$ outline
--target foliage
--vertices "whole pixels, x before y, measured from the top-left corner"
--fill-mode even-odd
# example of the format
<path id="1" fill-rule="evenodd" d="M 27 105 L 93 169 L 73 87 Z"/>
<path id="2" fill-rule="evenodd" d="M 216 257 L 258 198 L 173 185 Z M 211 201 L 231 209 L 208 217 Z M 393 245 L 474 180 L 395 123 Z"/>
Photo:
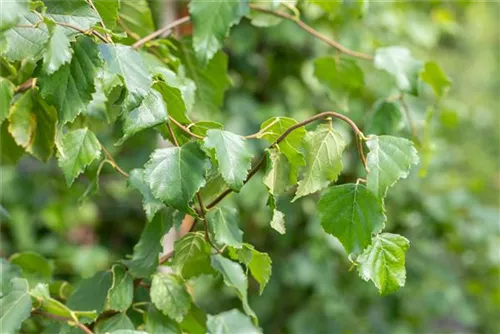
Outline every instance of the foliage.
<path id="1" fill-rule="evenodd" d="M 163 30 L 155 21 L 154 2 L 58 0 L 2 2 L 0 37 L 1 206 L 2 240 L 0 323 L 3 332 L 153 333 L 372 332 L 493 332 L 500 326 L 494 312 L 500 306 L 500 289 L 491 281 L 500 271 L 500 261 L 495 251 L 499 240 L 497 203 L 489 195 L 498 192 L 498 182 L 489 182 L 499 165 L 490 158 L 500 154 L 489 142 L 500 140 L 491 126 L 499 116 L 487 111 L 474 119 L 449 92 L 453 81 L 439 64 L 442 54 L 458 52 L 459 39 L 461 22 L 453 17 L 478 13 L 488 19 L 487 4 L 398 3 L 368 5 L 368 1 L 275 1 L 271 2 L 192 0 L 187 7 L 189 18 L 180 18 Z M 162 254 L 162 237 L 171 229 L 184 233 L 169 252 Z M 173 32 L 182 24 L 193 24 L 192 38 Z M 454 89 L 460 93 L 467 90 L 453 77 Z M 181 231 L 190 217 L 194 222 L 187 233 Z M 479 90 L 478 102 L 492 96 Z M 428 62 L 431 48 L 441 50 Z"/>

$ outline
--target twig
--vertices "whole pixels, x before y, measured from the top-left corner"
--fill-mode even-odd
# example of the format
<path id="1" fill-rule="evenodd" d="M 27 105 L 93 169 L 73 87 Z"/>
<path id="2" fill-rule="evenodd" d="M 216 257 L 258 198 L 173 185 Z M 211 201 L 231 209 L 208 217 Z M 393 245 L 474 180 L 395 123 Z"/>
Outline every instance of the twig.
<path id="1" fill-rule="evenodd" d="M 164 254 L 160 257 L 159 262 L 160 265 L 166 262 L 174 255 L 174 251 L 173 250 L 169 252 L 165 254 Z"/>
<path id="2" fill-rule="evenodd" d="M 95 12 L 100 18 L 100 13 L 99 13 L 92 0 L 88 0 L 88 2 L 90 6 Z M 107 33 L 105 33 L 106 41 L 107 39 L 108 43 L 112 42 L 110 35 Z M 101 18 L 100 23 L 100 24 L 104 30 L 108 30 L 107 29 L 104 22 Z"/>
<path id="3" fill-rule="evenodd" d="M 203 204 L 201 196 L 199 192 L 198 191 L 196 195 L 200 208 L 200 214 L 201 218 L 203 221 L 205 229 L 205 238 L 208 243 L 219 253 L 221 253 L 221 250 L 220 250 L 215 246 L 211 240 L 210 235 L 208 224 L 208 222 L 206 218 L 206 210 Z"/>
<path id="4" fill-rule="evenodd" d="M 355 57 L 360 59 L 372 61 L 374 56 L 351 50 L 345 47 L 339 43 L 332 39 L 320 33 L 305 23 L 294 16 L 287 13 L 272 10 L 265 8 L 260 7 L 250 3 L 250 8 L 254 10 L 262 12 L 276 16 L 289 20 L 297 24 L 301 28 L 312 35 L 333 47 L 340 52 L 350 56 Z"/>
<path id="5" fill-rule="evenodd" d="M 168 130 L 173 140 L 173 144 L 176 146 L 179 146 L 179 143 L 172 129 L 172 128 L 168 122 L 167 120 L 166 125 Z"/>
<path id="6" fill-rule="evenodd" d="M 339 113 L 331 111 L 322 112 L 294 125 L 289 128 L 274 141 L 269 147 L 270 148 L 278 144 L 282 141 L 292 132 L 298 128 L 302 127 L 317 120 L 330 117 L 337 118 L 344 121 L 351 127 L 355 134 L 356 138 L 357 147 L 360 159 L 366 170 L 366 159 L 364 155 L 361 139 L 366 139 L 364 135 L 353 121 L 348 117 Z M 265 162 L 265 155 L 263 155 L 249 173 L 244 183 L 245 184 L 251 179 Z M 228 188 L 210 203 L 205 207 L 210 210 L 229 194 L 233 191 Z"/>
<path id="7" fill-rule="evenodd" d="M 169 119 L 178 127 L 183 131 L 189 135 L 195 138 L 203 140 L 205 138 L 202 136 L 198 136 L 200 135 L 195 134 L 192 132 L 186 127 L 173 118 L 174 117 L 169 116 Z"/>
<path id="8" fill-rule="evenodd" d="M 129 174 L 122 170 L 116 162 L 113 157 L 106 148 L 102 145 L 100 146 L 107 157 L 107 158 L 114 169 L 122 175 L 127 178 L 129 177 Z"/>
<path id="9" fill-rule="evenodd" d="M 71 24 L 64 22 L 57 21 L 56 23 L 57 25 L 70 28 L 79 32 L 86 35 L 89 33 L 90 33 L 94 35 L 100 39 L 105 43 L 108 43 L 108 40 L 95 30 L 87 30 L 87 31 L 80 28 Z"/>
<path id="10" fill-rule="evenodd" d="M 140 36 L 131 30 L 130 29 L 123 21 L 119 16 L 117 19 L 117 22 L 123 29 L 127 34 L 127 35 L 136 40 L 139 40 L 140 38 Z"/>
<path id="11" fill-rule="evenodd" d="M 35 82 L 35 78 L 30 78 L 15 88 L 14 91 L 16 93 L 21 93 L 29 89 L 33 86 Z"/>
<path id="12" fill-rule="evenodd" d="M 168 31 L 176 27 L 189 21 L 190 21 L 190 17 L 186 16 L 174 21 L 146 36 L 138 41 L 131 46 L 136 49 L 137 49 L 141 47 L 146 43 L 162 35 Z"/>
<path id="13" fill-rule="evenodd" d="M 83 324 L 79 322 L 75 322 L 74 319 L 56 315 L 41 311 L 37 310 L 33 310 L 31 314 L 38 315 L 51 319 L 64 322 L 72 322 L 83 331 L 87 334 L 94 334 L 90 329 Z"/>

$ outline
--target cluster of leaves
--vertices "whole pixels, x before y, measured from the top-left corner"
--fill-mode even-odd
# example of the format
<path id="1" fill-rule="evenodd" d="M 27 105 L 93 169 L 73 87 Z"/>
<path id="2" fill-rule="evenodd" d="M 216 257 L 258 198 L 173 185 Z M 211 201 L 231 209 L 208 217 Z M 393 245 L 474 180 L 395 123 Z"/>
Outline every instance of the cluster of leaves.
<path id="1" fill-rule="evenodd" d="M 128 185 L 142 194 L 144 210 L 148 221 L 130 257 L 82 281 L 74 288 L 66 282 L 53 279 L 51 262 L 32 252 L 17 253 L 2 263 L 2 314 L 0 326 L 7 333 L 16 331 L 30 315 L 40 315 L 63 323 L 60 330 L 86 330 L 91 323 L 95 332 L 133 333 L 138 328 L 147 332 L 260 332 L 256 316 L 248 302 L 248 272 L 257 281 L 262 293 L 271 276 L 271 258 L 244 240 L 239 225 L 239 213 L 231 206 L 216 206 L 229 192 L 239 192 L 266 160 L 266 170 L 262 185 L 268 192 L 268 206 L 272 212 L 271 227 L 281 234 L 286 232 L 285 213 L 280 207 L 283 195 L 295 194 L 292 201 L 321 191 L 316 212 L 324 230 L 338 239 L 364 280 L 371 280 L 382 294 L 392 293 L 405 284 L 405 254 L 410 242 L 401 235 L 383 232 L 386 221 L 385 199 L 388 189 L 400 179 L 408 176 L 411 166 L 418 163 L 417 152 L 411 140 L 391 135 L 376 135 L 389 117 L 396 126 L 401 122 L 401 113 L 390 98 L 378 101 L 364 135 L 346 115 L 328 112 L 299 123 L 293 118 L 278 116 L 264 121 L 257 133 L 245 137 L 226 130 L 223 125 L 214 121 L 230 82 L 227 72 L 227 55 L 221 50 L 230 28 L 248 16 L 256 26 L 279 24 L 284 16 L 269 17 L 275 9 L 283 12 L 278 1 L 264 8 L 246 2 L 193 0 L 188 7 L 194 27 L 193 38 L 134 41 L 134 33 L 143 38 L 149 31 L 141 31 L 139 8 L 148 8 L 145 0 L 132 9 L 124 1 L 63 1 L 6 2 L 2 12 L 2 77 L 0 83 L 1 104 L 2 160 L 16 163 L 25 152 L 46 163 L 55 155 L 69 187 L 93 163 L 100 164 L 85 196 L 96 192 L 102 167 L 108 163 L 128 179 Z M 395 46 L 376 49 L 372 65 L 392 76 L 400 98 L 405 94 L 417 96 L 422 85 L 427 83 L 440 98 L 451 82 L 436 63 L 416 61 L 406 48 Z M 96 123 L 122 124 L 122 135 L 114 141 L 118 147 L 144 130 L 153 128 L 173 144 L 169 147 L 154 150 L 145 166 L 136 166 L 128 173 L 122 170 L 105 148 Z M 314 76 L 328 89 L 349 95 L 364 86 L 364 75 L 358 62 L 347 56 L 320 57 L 314 61 Z M 217 275 L 240 298 L 244 314 L 236 309 L 208 316 L 196 305 L 189 290 L 190 281 L 202 275 Z M 176 241 L 172 258 L 160 258 L 162 236 L 173 227 L 178 229 L 187 213 L 205 226 L 204 231 L 191 231 Z M 344 151 L 349 143 L 354 143 L 366 173 L 354 182 L 334 185 L 343 170 Z M 261 159 L 252 167 L 253 153 L 248 143 L 250 139 L 263 139 L 270 144 Z M 337 120 L 345 121 L 355 133 L 350 137 L 337 128 Z M 129 319 L 127 311 L 142 308 L 143 319 Z M 326 121 L 312 130 L 306 130 L 304 126 L 320 118 Z M 364 144 L 370 149 L 365 160 L 363 151 Z M 158 272 L 158 265 L 164 265 L 168 270 Z M 210 121 L 192 121 L 203 116 Z"/>

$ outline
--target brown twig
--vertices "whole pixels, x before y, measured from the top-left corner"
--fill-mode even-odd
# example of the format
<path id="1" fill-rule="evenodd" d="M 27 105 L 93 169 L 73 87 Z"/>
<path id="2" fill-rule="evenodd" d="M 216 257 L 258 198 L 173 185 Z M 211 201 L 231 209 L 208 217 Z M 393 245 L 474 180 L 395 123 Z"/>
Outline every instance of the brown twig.
<path id="1" fill-rule="evenodd" d="M 75 321 L 74 319 L 56 315 L 41 311 L 37 310 L 33 310 L 31 313 L 35 315 L 39 315 L 50 319 L 65 322 L 72 322 L 83 331 L 87 334 L 94 334 L 90 329 L 83 324 Z"/>
<path id="2" fill-rule="evenodd" d="M 166 262 L 174 255 L 174 251 L 173 250 L 169 252 L 165 254 L 164 254 L 160 257 L 159 262 L 160 265 Z"/>
<path id="3" fill-rule="evenodd" d="M 57 21 L 56 23 L 57 25 L 70 28 L 79 32 L 86 35 L 89 33 L 90 33 L 94 35 L 100 39 L 105 43 L 108 43 L 108 40 L 95 30 L 87 30 L 87 31 L 80 28 L 71 24 L 64 22 Z"/>
<path id="4" fill-rule="evenodd" d="M 344 121 L 351 127 L 355 134 L 356 138 L 357 147 L 360 159 L 366 170 L 366 159 L 364 155 L 363 150 L 362 144 L 359 140 L 365 138 L 363 134 L 357 126 L 351 119 L 346 116 L 336 112 L 330 111 L 322 112 L 294 125 L 289 128 L 274 141 L 269 147 L 270 148 L 278 144 L 282 141 L 292 132 L 298 128 L 302 127 L 319 119 L 322 119 L 330 117 L 336 118 Z M 245 184 L 251 179 L 262 166 L 266 160 L 264 154 L 249 173 L 244 183 Z M 231 189 L 227 189 L 222 193 L 209 204 L 205 207 L 210 210 L 229 194 L 233 191 Z"/>
<path id="5" fill-rule="evenodd" d="M 260 7 L 250 3 L 250 8 L 254 10 L 269 14 L 289 20 L 297 24 L 301 28 L 310 34 L 321 40 L 334 48 L 340 52 L 347 55 L 361 59 L 366 60 L 372 61 L 374 56 L 351 50 L 345 47 L 339 43 L 332 39 L 320 33 L 302 21 L 295 16 L 282 12 Z"/>
<path id="6" fill-rule="evenodd" d="M 30 78 L 15 88 L 14 91 L 16 93 L 21 93 L 29 89 L 34 85 L 35 80 L 34 78 Z"/>
<path id="7" fill-rule="evenodd" d="M 168 122 L 167 120 L 166 125 L 168 130 L 173 140 L 173 144 L 176 146 L 179 146 L 179 143 L 172 129 L 172 128 Z"/>
<path id="8" fill-rule="evenodd" d="M 221 249 L 220 251 L 217 246 L 214 245 L 210 237 L 210 235 L 207 218 L 206 217 L 206 210 L 204 205 L 203 204 L 201 196 L 199 192 L 197 192 L 196 196 L 199 204 L 200 210 L 200 215 L 204 225 L 205 231 L 205 238 L 208 243 L 218 252 L 216 253 L 221 253 Z"/>
<path id="9" fill-rule="evenodd" d="M 148 35 L 138 41 L 131 46 L 136 49 L 137 49 L 141 47 L 146 43 L 161 36 L 167 32 L 178 26 L 187 22 L 191 20 L 189 16 L 185 16 L 172 22 Z"/>
<path id="10" fill-rule="evenodd" d="M 115 170 L 125 177 L 128 178 L 130 175 L 121 169 L 107 149 L 102 145 L 101 146 L 101 147 L 107 158 Z"/>
<path id="11" fill-rule="evenodd" d="M 99 13 L 92 0 L 87 0 L 90 6 L 95 12 L 100 18 L 100 13 Z M 107 33 L 105 33 L 106 40 L 110 43 L 112 42 L 110 35 Z M 108 30 L 107 29 L 104 22 L 101 18 L 100 23 L 100 24 L 104 30 Z"/>
<path id="12" fill-rule="evenodd" d="M 200 136 L 192 132 L 186 127 L 173 118 L 174 117 L 169 116 L 169 119 L 178 127 L 183 131 L 189 135 L 195 138 L 203 140 L 205 138 L 202 136 Z"/>

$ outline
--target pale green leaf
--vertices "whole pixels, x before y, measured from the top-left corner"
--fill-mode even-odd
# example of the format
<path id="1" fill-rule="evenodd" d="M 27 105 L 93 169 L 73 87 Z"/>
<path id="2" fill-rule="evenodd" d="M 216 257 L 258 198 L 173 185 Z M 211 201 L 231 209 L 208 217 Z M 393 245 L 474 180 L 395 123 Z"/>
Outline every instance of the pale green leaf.
<path id="1" fill-rule="evenodd" d="M 123 261 L 128 268 L 128 272 L 136 278 L 141 278 L 148 277 L 156 271 L 159 263 L 159 256 L 163 248 L 161 242 L 164 235 L 173 225 L 172 215 L 170 211 L 169 214 L 157 214 L 152 221 L 146 224 L 137 244 L 134 247 L 132 259 Z"/>
<path id="2" fill-rule="evenodd" d="M 306 133 L 304 142 L 307 154 L 306 159 L 306 167 L 304 172 L 303 179 L 299 181 L 297 191 L 293 201 L 301 197 L 323 189 L 328 186 L 331 182 L 335 182 L 342 170 L 342 154 L 346 145 L 341 135 L 331 127 L 331 124 L 326 124 L 318 127 L 315 131 Z"/>
<path id="3" fill-rule="evenodd" d="M 386 219 L 381 202 L 363 185 L 359 184 L 346 184 L 328 188 L 322 195 L 318 203 L 317 208 L 321 224 L 326 232 L 338 238 L 348 253 L 358 253 L 371 243 L 371 237 L 373 233 L 378 233 L 383 227 Z"/>
<path id="4" fill-rule="evenodd" d="M 330 90 L 334 92 L 338 90 L 343 91 L 351 91 L 358 90 L 364 86 L 364 75 L 361 69 L 357 64 L 355 60 L 342 57 L 338 58 L 330 57 L 323 57 L 315 60 L 314 63 L 314 75 L 318 78 L 320 82 L 327 86 Z"/>
<path id="5" fill-rule="evenodd" d="M 205 239 L 205 236 L 200 232 L 189 232 L 180 239 L 175 242 L 174 247 L 174 255 L 173 262 L 178 268 L 183 278 L 187 279 L 204 274 L 209 274 L 213 271 L 211 267 L 210 261 L 211 247 Z"/>
<path id="6" fill-rule="evenodd" d="M 393 134 L 399 131 L 403 128 L 404 124 L 400 105 L 396 102 L 390 102 L 383 99 L 376 102 L 371 113 L 370 113 L 364 129 L 365 133 L 382 135 L 383 134 Z"/>
<path id="7" fill-rule="evenodd" d="M 155 307 L 151 305 L 148 310 L 146 317 L 146 331 L 149 333 L 174 334 L 182 334 L 179 324 L 167 316 L 163 314 Z"/>
<path id="8" fill-rule="evenodd" d="M 133 32 L 139 36 L 142 37 L 152 32 L 155 28 L 155 27 L 151 11 L 147 0 L 136 0 L 134 1 L 120 1 L 119 18 L 128 29 L 128 30 Z"/>
<path id="9" fill-rule="evenodd" d="M 195 58 L 194 51 L 191 49 L 190 40 L 179 41 L 180 57 L 185 67 L 186 75 L 193 80 L 196 86 L 195 97 L 195 103 L 193 109 L 198 113 L 209 116 L 218 112 L 223 102 L 224 94 L 225 90 L 230 86 L 230 80 L 227 73 L 228 60 L 226 55 L 220 50 L 204 68 Z"/>
<path id="10" fill-rule="evenodd" d="M 128 93 L 124 103 L 125 112 L 137 107 L 138 107 L 150 90 L 152 82 L 151 76 L 146 68 L 140 55 L 136 50 L 129 46 L 122 45 L 100 44 L 100 49 L 101 55 L 106 62 L 110 72 L 119 75 L 123 80 Z"/>
<path id="11" fill-rule="evenodd" d="M 0 326 L 2 333 L 9 334 L 17 333 L 17 330 L 20 329 L 22 322 L 30 316 L 32 304 L 31 298 L 28 291 L 29 287 L 27 280 L 19 278 L 13 278 L 10 283 L 9 292 L 0 299 L 0 307 L 1 311 L 0 320 Z"/>
<path id="12" fill-rule="evenodd" d="M 406 275 L 405 264 L 405 254 L 410 245 L 407 239 L 397 234 L 383 233 L 374 237 L 371 245 L 367 247 L 357 259 L 359 275 L 366 281 L 372 280 L 378 289 L 380 294 L 385 295 L 396 291 L 405 284 Z"/>
<path id="13" fill-rule="evenodd" d="M 9 290 L 10 283 L 11 279 L 20 277 L 21 273 L 19 266 L 11 263 L 4 258 L 0 258 L 0 297 L 3 297 Z"/>
<path id="14" fill-rule="evenodd" d="M 367 178 L 367 188 L 374 193 L 378 198 L 383 199 L 387 192 L 388 188 L 395 184 L 398 179 L 407 177 L 412 164 L 417 164 L 419 160 L 417 152 L 412 142 L 404 138 L 389 136 L 370 136 L 366 143 L 370 151 L 367 157 L 367 166 L 369 170 Z"/>
<path id="15" fill-rule="evenodd" d="M 21 270 L 21 276 L 27 279 L 30 285 L 33 286 L 40 282 L 49 282 L 52 278 L 53 267 L 51 263 L 46 259 L 40 255 L 36 253 L 32 252 L 24 252 L 20 253 L 16 253 L 11 256 L 9 260 L 12 264 L 17 265 Z"/>
<path id="16" fill-rule="evenodd" d="M 45 162 L 52 156 L 54 149 L 57 117 L 55 109 L 47 105 L 40 101 L 34 96 L 34 92 L 30 90 L 23 93 L 10 108 L 9 119 L 9 130 L 17 144 L 23 147 L 28 152 L 40 160 Z"/>
<path id="17" fill-rule="evenodd" d="M 66 35 L 63 27 L 53 24 L 55 25 L 49 25 L 49 31 L 50 37 L 43 54 L 43 69 L 47 74 L 51 74 L 58 70 L 61 66 L 65 64 L 70 62 L 72 57 L 72 51 L 70 41 Z"/>
<path id="18" fill-rule="evenodd" d="M 205 183 L 205 176 L 207 168 L 207 160 L 205 154 L 196 142 L 190 142 L 181 147 L 174 147 L 162 149 L 158 149 L 153 152 L 149 161 L 145 166 L 145 180 L 149 185 L 155 197 L 176 209 L 180 210 L 187 213 L 194 213 L 192 208 L 190 208 L 190 203 L 194 195 Z"/>
<path id="19" fill-rule="evenodd" d="M 234 209 L 226 207 L 216 207 L 207 214 L 207 220 L 210 228 L 214 236 L 215 241 L 219 244 L 224 245 L 232 246 L 236 248 L 242 248 L 242 238 L 243 232 L 239 229 L 238 222 L 238 212 Z"/>
<path id="20" fill-rule="evenodd" d="M 120 8 L 120 0 L 92 0 L 97 10 L 105 25 L 107 29 L 112 29 L 116 26 L 116 22 L 118 17 L 118 12 Z"/>
<path id="21" fill-rule="evenodd" d="M 87 30 L 95 24 L 99 22 L 100 19 L 98 14 L 92 9 L 86 1 L 82 0 L 72 0 L 68 1 L 52 0 L 43 0 L 46 7 L 46 11 L 45 15 L 57 22 L 63 22 L 77 27 L 83 30 Z"/>
<path id="22" fill-rule="evenodd" d="M 270 194 L 274 196 L 278 196 L 282 194 L 289 188 L 290 184 L 290 173 L 291 169 L 290 164 L 284 154 L 283 154 L 276 149 L 272 148 L 267 150 L 267 155 L 266 174 L 263 180 L 264 183 L 268 189 Z"/>
<path id="23" fill-rule="evenodd" d="M 203 65 L 207 64 L 217 51 L 222 48 L 224 40 L 228 35 L 231 26 L 238 24 L 241 18 L 245 15 L 249 13 L 249 9 L 248 0 L 237 1 L 225 0 L 215 0 L 211 1 L 199 0 L 194 0 L 189 3 L 189 10 L 191 18 L 193 22 L 194 29 L 193 36 L 193 46 L 199 60 Z"/>
<path id="24" fill-rule="evenodd" d="M 0 32 L 4 30 L 8 29 L 16 25 L 22 16 L 29 13 L 29 0 L 0 0 Z"/>
<path id="25" fill-rule="evenodd" d="M 215 150 L 215 156 L 218 163 L 219 170 L 223 178 L 233 191 L 239 191 L 243 185 L 246 178 L 251 167 L 251 161 L 253 156 L 249 151 L 247 145 L 246 140 L 240 136 L 230 132 L 221 130 L 207 130 L 207 135 L 204 140 L 204 147 L 209 150 Z"/>
<path id="26" fill-rule="evenodd" d="M 208 334 L 260 334 L 262 333 L 261 329 L 255 326 L 249 318 L 236 309 L 234 309 L 229 311 L 223 312 L 216 315 L 208 315 L 207 324 Z"/>
<path id="27" fill-rule="evenodd" d="M 418 83 L 419 75 L 423 65 L 421 61 L 415 60 L 411 55 L 409 50 L 403 47 L 394 46 L 376 49 L 374 60 L 375 67 L 386 71 L 392 75 L 395 79 L 397 88 L 402 91 L 414 95 L 418 95 Z"/>
<path id="28" fill-rule="evenodd" d="M 18 25 L 23 25 L 20 27 L 14 27 L 2 33 L 5 39 L 2 43 L 7 45 L 1 49 L 7 58 L 12 61 L 20 61 L 26 58 L 36 61 L 42 57 L 46 45 L 49 38 L 49 34 L 45 24 L 40 25 L 38 28 L 27 27 L 34 25 L 40 21 L 39 17 L 33 13 L 28 13 L 19 18 Z"/>
<path id="29" fill-rule="evenodd" d="M 430 85 L 438 97 L 442 97 L 443 95 L 451 85 L 452 83 L 450 79 L 438 64 L 434 62 L 426 62 L 424 66 L 424 70 L 422 72 L 420 76 L 422 80 Z"/>
<path id="30" fill-rule="evenodd" d="M 275 230 L 282 235 L 286 233 L 285 221 L 285 217 L 284 213 L 276 209 L 274 209 L 272 214 L 272 218 L 270 224 L 271 227 Z"/>
<path id="31" fill-rule="evenodd" d="M 14 88 L 15 88 L 14 84 L 7 79 L 2 77 L 0 77 L 0 124 L 6 119 L 9 113 L 9 109 L 12 101 L 12 98 L 14 94 Z"/>
<path id="32" fill-rule="evenodd" d="M 268 254 L 261 252 L 257 251 L 252 245 L 245 243 L 242 248 L 238 249 L 231 247 L 230 250 L 230 254 L 231 258 L 237 260 L 241 263 L 248 267 L 252 275 L 259 284 L 260 286 L 259 292 L 261 295 L 263 291 L 269 280 L 271 276 L 272 268 L 272 263 L 271 259 Z"/>
<path id="33" fill-rule="evenodd" d="M 155 274 L 153 277 L 150 293 L 151 300 L 157 308 L 169 317 L 180 323 L 189 311 L 191 304 L 191 298 L 184 284 L 180 278 L 170 274 Z"/>
<path id="34" fill-rule="evenodd" d="M 124 312 L 131 306 L 133 298 L 134 290 L 133 278 L 125 269 L 122 265 L 114 265 L 111 270 L 113 276 L 112 281 L 112 285 L 108 293 L 107 300 L 107 309 L 114 310 L 120 312 Z"/>
<path id="35" fill-rule="evenodd" d="M 117 144 L 120 145 L 126 140 L 135 134 L 141 131 L 167 122 L 168 119 L 167 106 L 164 101 L 162 95 L 156 89 L 151 89 L 144 98 L 139 106 L 131 111 L 124 115 L 123 129 L 124 135 Z"/>
<path id="36" fill-rule="evenodd" d="M 179 122 L 186 124 L 191 122 L 187 115 L 187 110 L 181 92 L 178 88 L 172 87 L 163 82 L 158 82 L 154 84 L 154 88 L 160 93 L 168 108 L 168 114 L 172 117 Z"/>
<path id="37" fill-rule="evenodd" d="M 128 180 L 128 185 L 133 188 L 137 190 L 142 194 L 143 198 L 142 204 L 147 218 L 150 222 L 155 216 L 158 211 L 159 211 L 166 206 L 159 200 L 154 197 L 149 187 L 144 180 L 144 169 L 133 169 L 130 173 Z"/>
<path id="38" fill-rule="evenodd" d="M 82 112 L 86 110 L 89 103 L 95 90 L 95 80 L 98 70 L 102 65 L 97 46 L 90 38 L 83 36 L 77 39 L 73 46 L 73 56 L 70 63 L 63 65 L 56 71 L 50 75 L 45 73 L 41 75 L 37 82 L 40 89 L 40 94 L 47 102 L 55 107 L 58 113 L 59 119 L 62 123 L 71 122 Z"/>
<path id="39" fill-rule="evenodd" d="M 129 318 L 125 313 L 119 313 L 109 318 L 97 321 L 96 325 L 94 326 L 94 330 L 95 334 L 104 334 L 118 330 L 134 330 L 135 326 Z"/>
<path id="40" fill-rule="evenodd" d="M 285 139 L 278 144 L 279 149 L 286 157 L 290 163 L 291 168 L 290 175 L 290 182 L 294 185 L 297 181 L 297 174 L 300 167 L 305 165 L 305 161 L 304 156 L 300 150 L 303 138 L 307 131 L 302 127 L 300 127 L 291 132 Z M 261 128 L 262 135 L 261 136 L 271 143 L 273 143 L 289 128 L 297 123 L 297 121 L 291 118 L 285 117 L 274 117 L 262 123 Z"/>
<path id="41" fill-rule="evenodd" d="M 68 185 L 71 186 L 75 178 L 91 163 L 100 157 L 101 151 L 101 145 L 93 132 L 86 128 L 68 131 L 63 137 L 61 147 L 59 147 L 59 165 L 63 171 Z"/>
<path id="42" fill-rule="evenodd" d="M 78 311 L 95 311 L 98 315 L 104 310 L 108 292 L 112 285 L 112 274 L 109 270 L 105 272 L 97 272 L 94 276 L 82 280 L 78 285 L 75 291 L 69 298 L 67 302 L 67 305 L 70 309 Z M 92 321 L 91 319 L 84 322 Z"/>
<path id="43" fill-rule="evenodd" d="M 250 307 L 248 303 L 247 295 L 248 283 L 247 277 L 239 264 L 228 259 L 219 254 L 211 255 L 211 261 L 212 267 L 222 275 L 225 284 L 230 287 L 234 288 L 239 298 L 242 302 L 243 308 L 248 315 L 256 322 L 257 320 L 256 316 L 254 312 Z"/>

